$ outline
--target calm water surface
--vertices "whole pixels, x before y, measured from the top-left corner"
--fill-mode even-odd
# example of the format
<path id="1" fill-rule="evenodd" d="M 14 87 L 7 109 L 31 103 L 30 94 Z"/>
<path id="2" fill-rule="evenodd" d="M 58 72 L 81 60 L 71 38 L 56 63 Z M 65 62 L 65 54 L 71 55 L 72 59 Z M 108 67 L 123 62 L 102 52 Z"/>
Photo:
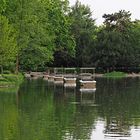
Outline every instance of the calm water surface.
<path id="1" fill-rule="evenodd" d="M 55 85 L 46 81 L 40 80 L 26 80 L 21 86 L 17 93 L 12 92 L 8 91 L 8 93 L 0 92 L 0 140 L 139 140 L 140 138 L 140 79 L 120 79 L 116 80 L 102 79 L 97 79 L 97 90 L 93 93 L 80 93 L 78 88 L 76 89 L 68 88 L 64 89 L 62 85 Z"/>

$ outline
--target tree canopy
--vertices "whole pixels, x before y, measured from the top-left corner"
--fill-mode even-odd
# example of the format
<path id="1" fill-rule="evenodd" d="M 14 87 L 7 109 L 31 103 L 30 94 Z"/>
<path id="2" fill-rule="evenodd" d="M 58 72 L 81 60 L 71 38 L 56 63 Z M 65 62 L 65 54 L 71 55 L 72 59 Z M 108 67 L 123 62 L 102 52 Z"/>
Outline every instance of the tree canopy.
<path id="1" fill-rule="evenodd" d="M 127 12 L 123 10 L 124 11 L 119 11 L 118 13 L 110 14 L 106 14 L 102 16 L 105 18 L 104 25 L 100 30 L 98 33 L 97 37 L 96 54 L 95 56 L 94 56 L 98 66 L 103 67 L 109 68 L 110 67 L 114 69 L 116 67 L 124 67 L 139 66 L 139 62 L 138 61 L 139 57 L 136 52 L 138 51 L 139 53 L 139 48 L 140 48 L 138 44 L 136 45 L 135 43 L 137 42 L 138 43 L 139 33 L 137 32 L 138 33 L 134 32 L 138 29 L 138 22 L 136 27 L 136 23 L 131 21 L 131 16 L 130 12 Z"/>
<path id="2" fill-rule="evenodd" d="M 89 7 L 89 6 L 82 5 L 78 0 L 72 8 L 71 13 L 70 11 L 69 15 L 72 21 L 71 30 L 71 31 L 74 36 L 76 44 L 76 56 L 75 63 L 76 61 L 76 66 L 85 66 L 89 64 L 90 64 L 90 52 L 89 52 L 94 46 L 94 41 L 96 37 L 96 32 L 95 19 L 92 18 L 92 13 Z"/>
<path id="3" fill-rule="evenodd" d="M 132 21 L 131 18 L 131 12 L 123 10 L 110 14 L 103 14 L 104 22 L 100 27 L 95 24 L 94 12 L 92 13 L 89 6 L 81 4 L 78 0 L 71 8 L 68 0 L 14 0 L 0 0 L 0 39 L 1 45 L 0 56 L 1 60 L 0 65 L 6 67 L 12 63 L 13 67 L 14 67 L 16 63 L 16 70 L 30 71 L 45 70 L 49 66 L 59 67 L 63 66 L 68 67 L 79 67 L 92 66 L 101 67 L 104 69 L 113 69 L 121 67 L 140 67 L 140 23 L 138 20 Z"/>
<path id="4" fill-rule="evenodd" d="M 9 23 L 8 19 L 5 17 L 0 15 L 0 59 L 1 73 L 3 73 L 3 67 L 8 65 L 8 64 L 13 62 L 15 60 L 17 53 L 17 49 L 16 36 L 17 38 L 16 34 L 17 35 L 15 30 L 14 29 Z"/>

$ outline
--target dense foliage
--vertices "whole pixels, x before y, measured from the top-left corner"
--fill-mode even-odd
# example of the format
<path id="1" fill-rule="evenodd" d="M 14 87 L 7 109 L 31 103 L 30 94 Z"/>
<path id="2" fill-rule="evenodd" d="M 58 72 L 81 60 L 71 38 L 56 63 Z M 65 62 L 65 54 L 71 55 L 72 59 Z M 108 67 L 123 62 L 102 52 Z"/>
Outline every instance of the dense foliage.
<path id="1" fill-rule="evenodd" d="M 96 24 L 89 6 L 83 5 L 78 1 L 70 8 L 68 0 L 11 0 L 0 0 L 0 59 L 1 73 L 3 68 L 10 70 L 14 68 L 17 73 L 18 69 L 26 71 L 32 71 L 45 70 L 47 66 L 55 66 L 53 67 L 66 66 L 68 67 L 73 66 L 80 67 L 87 66 L 91 66 L 100 67 L 104 69 L 110 69 L 112 70 L 122 68 L 135 67 L 139 67 L 140 61 L 140 22 L 136 20 L 134 21 L 131 20 L 131 13 L 126 11 L 122 10 L 118 12 L 110 14 L 104 14 L 103 17 L 105 19 L 103 25 L 98 27 Z"/>
<path id="2" fill-rule="evenodd" d="M 90 54 L 91 56 L 90 50 L 94 47 L 94 43 L 96 36 L 96 30 L 95 21 L 92 17 L 92 14 L 89 7 L 81 4 L 81 3 L 77 1 L 75 5 L 73 6 L 71 11 L 69 15 L 72 20 L 71 31 L 74 36 L 76 44 L 76 53 L 75 62 L 76 66 L 86 66 L 91 65 Z"/>
<path id="3" fill-rule="evenodd" d="M 0 87 L 5 87 L 3 88 L 10 87 L 8 88 L 13 87 L 14 87 L 14 88 L 19 86 L 23 81 L 24 78 L 22 74 L 20 72 L 17 76 L 17 74 L 4 74 L 0 75 Z M 2 90 L 1 88 L 0 91 Z"/>
<path id="4" fill-rule="evenodd" d="M 16 36 L 16 32 L 13 27 L 9 24 L 8 19 L 5 17 L 0 15 L 0 59 L 1 73 L 3 73 L 3 68 L 4 66 L 11 65 L 15 59 L 16 55 L 17 55 L 17 51 Z"/>
<path id="5" fill-rule="evenodd" d="M 139 54 L 140 48 L 140 44 L 138 43 L 140 40 L 140 32 L 138 24 L 140 22 L 132 22 L 130 18 L 131 15 L 130 12 L 122 11 L 117 12 L 119 13 L 110 14 L 106 15 L 106 13 L 103 17 L 105 18 L 104 25 L 100 30 L 97 35 L 97 39 L 96 54 L 95 58 L 98 62 L 97 65 L 103 67 L 101 66 L 108 68 L 112 67 L 113 70 L 116 67 L 132 67 L 139 66 L 140 62 L 140 52 Z"/>

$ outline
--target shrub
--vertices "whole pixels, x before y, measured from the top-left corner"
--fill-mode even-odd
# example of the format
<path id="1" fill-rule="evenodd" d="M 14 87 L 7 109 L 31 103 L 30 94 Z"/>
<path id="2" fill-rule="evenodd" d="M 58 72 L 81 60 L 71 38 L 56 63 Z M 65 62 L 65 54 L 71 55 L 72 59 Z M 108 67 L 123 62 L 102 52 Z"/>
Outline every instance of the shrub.
<path id="1" fill-rule="evenodd" d="M 126 77 L 126 73 L 122 72 L 118 72 L 114 71 L 113 72 L 107 73 L 104 74 L 104 77 L 113 77 L 111 78 L 116 77 L 117 79 L 117 77 L 121 78 L 119 77 Z"/>

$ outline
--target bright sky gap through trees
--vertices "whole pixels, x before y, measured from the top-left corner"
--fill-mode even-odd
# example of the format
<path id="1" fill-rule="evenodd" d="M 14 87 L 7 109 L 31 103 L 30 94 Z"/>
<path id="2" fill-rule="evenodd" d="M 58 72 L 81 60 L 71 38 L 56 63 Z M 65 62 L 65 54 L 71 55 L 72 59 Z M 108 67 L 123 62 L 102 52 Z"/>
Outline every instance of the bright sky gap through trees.
<path id="1" fill-rule="evenodd" d="M 118 10 L 123 10 L 130 11 L 132 14 L 131 18 L 133 19 L 131 20 L 140 19 L 140 11 L 139 13 L 140 0 L 79 0 L 82 4 L 86 4 L 86 5 L 90 6 L 91 10 L 92 12 L 93 10 L 93 18 L 96 18 L 96 21 L 97 25 L 103 24 L 102 23 L 104 19 L 102 18 L 103 14 L 110 14 L 116 12 L 120 11 Z M 70 4 L 70 5 L 74 5 L 76 1 L 77 0 L 69 0 Z"/>

